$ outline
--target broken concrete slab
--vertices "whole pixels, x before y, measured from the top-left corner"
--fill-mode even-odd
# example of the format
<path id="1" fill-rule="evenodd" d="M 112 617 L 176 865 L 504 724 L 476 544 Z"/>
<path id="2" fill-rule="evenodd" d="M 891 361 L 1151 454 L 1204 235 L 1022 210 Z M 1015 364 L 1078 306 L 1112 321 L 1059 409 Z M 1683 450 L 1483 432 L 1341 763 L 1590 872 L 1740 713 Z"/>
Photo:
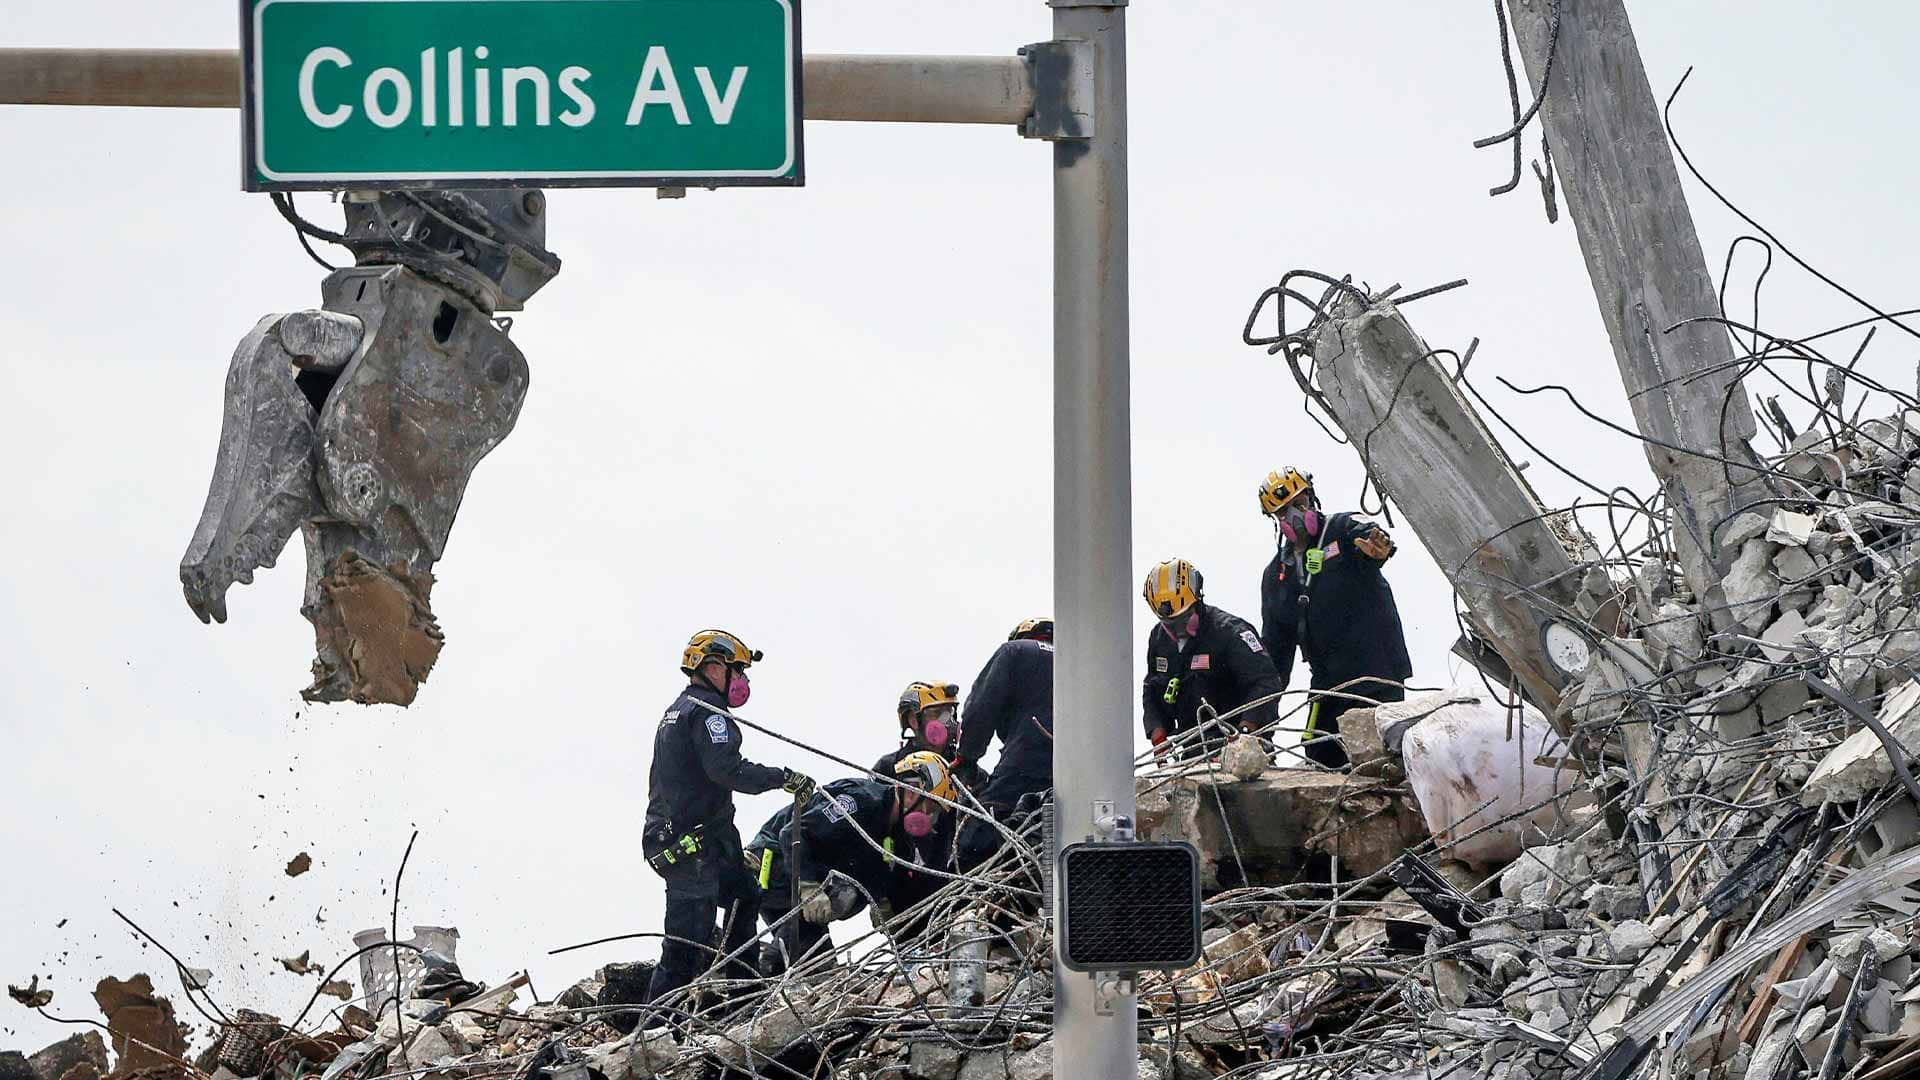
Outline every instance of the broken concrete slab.
<path id="1" fill-rule="evenodd" d="M 1799 794 L 1802 805 L 1816 806 L 1825 801 L 1854 801 L 1890 782 L 1894 774 L 1884 746 L 1872 730 L 1864 728 L 1850 735 L 1819 762 Z M 1920 747 L 1920 683 L 1908 682 L 1886 699 L 1878 712 L 1878 719 L 1893 738 L 1911 753 Z"/>
<path id="2" fill-rule="evenodd" d="M 1766 540 L 1754 539 L 1747 541 L 1720 584 L 1729 618 L 1749 632 L 1755 632 L 1765 626 L 1772 611 L 1775 595 L 1779 590 L 1779 582 L 1771 568 L 1770 549 Z"/>
<path id="3" fill-rule="evenodd" d="M 1167 780 L 1141 776 L 1136 813 L 1138 834 L 1144 840 L 1182 840 L 1200 848 L 1204 887 L 1239 884 L 1242 865 L 1250 882 L 1275 883 L 1293 880 L 1309 851 L 1337 852 L 1344 872 L 1362 875 L 1379 871 L 1428 834 L 1417 808 L 1395 788 L 1337 773 L 1312 769 L 1270 768 L 1256 780 L 1212 782 L 1203 776 Z"/>
<path id="4" fill-rule="evenodd" d="M 1761 635 L 1763 653 L 1772 663 L 1781 663 L 1792 654 L 1799 643 L 1799 636 L 1806 627 L 1804 618 L 1796 611 L 1788 610 L 1777 618 Z"/>
<path id="5" fill-rule="evenodd" d="M 1768 542 L 1786 545 L 1803 545 L 1807 543 L 1817 526 L 1817 520 L 1814 516 L 1788 510 L 1784 508 L 1776 508 L 1769 523 L 1765 537 Z"/>
<path id="6" fill-rule="evenodd" d="M 1763 536 L 1770 528 L 1770 519 L 1757 512 L 1747 511 L 1736 514 L 1720 532 L 1719 543 L 1729 549 L 1742 546 L 1749 540 Z"/>
<path id="7" fill-rule="evenodd" d="M 286 864 L 285 871 L 287 877 L 297 877 L 305 873 L 311 868 L 312 859 L 309 853 L 302 851 L 295 856 Z"/>
<path id="8" fill-rule="evenodd" d="M 1791 584 L 1808 581 L 1820 572 L 1820 566 L 1805 546 L 1794 545 L 1784 548 L 1774 556 L 1773 563 L 1776 573 L 1783 582 Z"/>
<path id="9" fill-rule="evenodd" d="M 141 973 L 125 981 L 110 977 L 102 979 L 92 993 L 107 1022 L 116 1062 L 109 1076 L 124 1077 L 136 1071 L 157 1066 L 172 1068 L 187 1050 L 186 1031 L 176 1020 L 171 1002 L 163 996 L 157 995 L 147 974 Z"/>
<path id="10" fill-rule="evenodd" d="M 29 1062 L 39 1080 L 61 1080 L 68 1071 L 84 1063 L 92 1066 L 103 1077 L 111 1067 L 106 1045 L 98 1032 L 89 1030 L 50 1045 L 30 1056 Z"/>

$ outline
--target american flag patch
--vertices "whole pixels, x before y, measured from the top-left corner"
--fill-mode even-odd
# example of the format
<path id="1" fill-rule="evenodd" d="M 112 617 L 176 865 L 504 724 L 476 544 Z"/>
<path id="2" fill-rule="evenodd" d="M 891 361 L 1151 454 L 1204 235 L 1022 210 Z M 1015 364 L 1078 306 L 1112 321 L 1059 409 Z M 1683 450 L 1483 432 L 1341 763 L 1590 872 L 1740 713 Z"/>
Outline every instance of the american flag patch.
<path id="1" fill-rule="evenodd" d="M 1340 551 L 1340 543 L 1336 541 L 1326 546 L 1325 551 L 1325 557 L 1330 558 L 1337 556 Z"/>
<path id="2" fill-rule="evenodd" d="M 1189 667 L 1191 670 L 1210 670 L 1210 654 L 1198 654 L 1192 657 Z"/>

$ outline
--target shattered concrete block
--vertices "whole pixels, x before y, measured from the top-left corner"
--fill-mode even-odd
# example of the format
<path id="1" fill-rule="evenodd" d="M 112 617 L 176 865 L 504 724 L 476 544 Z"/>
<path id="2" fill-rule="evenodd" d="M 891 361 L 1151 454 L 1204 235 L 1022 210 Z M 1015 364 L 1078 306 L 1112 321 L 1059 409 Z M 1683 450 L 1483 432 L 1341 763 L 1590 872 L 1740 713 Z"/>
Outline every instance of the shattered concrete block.
<path id="1" fill-rule="evenodd" d="M 1836 974 L 1841 971 L 1850 971 L 1855 967 L 1866 948 L 1871 947 L 1882 964 L 1905 952 L 1904 940 L 1885 929 L 1876 927 L 1847 933 L 1830 940 L 1828 948 L 1828 959 L 1835 967 Z"/>
<path id="2" fill-rule="evenodd" d="M 1656 610 L 1654 619 L 1642 627 L 1642 634 L 1661 664 L 1668 670 L 1688 667 L 1699 659 L 1704 649 L 1704 637 L 1697 614 L 1682 605 L 1668 601 L 1660 604 Z"/>
<path id="3" fill-rule="evenodd" d="M 1758 512 L 1746 511 L 1735 516 L 1720 533 L 1719 544 L 1728 549 L 1742 546 L 1749 540 L 1762 536 L 1770 529 L 1770 520 Z"/>
<path id="4" fill-rule="evenodd" d="M 1898 1021 L 1892 995 L 1900 988 L 1895 984 L 1883 979 L 1869 995 L 1862 1007 L 1861 1018 L 1868 1030 L 1880 1034 L 1890 1034 L 1895 1030 Z"/>
<path id="5" fill-rule="evenodd" d="M 1767 542 L 1788 545 L 1805 545 L 1817 527 L 1817 519 L 1813 516 L 1788 510 L 1782 507 L 1775 509 L 1765 536 Z"/>
<path id="6" fill-rule="evenodd" d="M 1269 763 L 1266 749 L 1257 737 L 1240 733 L 1229 739 L 1221 752 L 1221 764 L 1223 769 L 1237 780 L 1245 782 L 1259 778 L 1268 768 Z"/>
<path id="7" fill-rule="evenodd" d="M 1772 609 L 1774 597 L 1779 590 L 1779 583 L 1771 569 L 1768 542 L 1755 538 L 1746 542 L 1741 549 L 1741 553 L 1720 583 L 1729 617 L 1749 632 L 1756 632 L 1766 625 Z"/>
<path id="8" fill-rule="evenodd" d="M 1774 556 L 1773 562 L 1776 572 L 1784 584 L 1806 581 L 1819 572 L 1820 566 L 1805 546 L 1794 545 L 1784 548 Z"/>
<path id="9" fill-rule="evenodd" d="M 1608 935 L 1608 944 L 1614 954 L 1614 962 L 1634 963 L 1655 944 L 1656 936 L 1647 924 L 1635 919 L 1629 919 L 1616 925 Z"/>
<path id="10" fill-rule="evenodd" d="M 187 1047 L 186 1033 L 176 1020 L 170 1000 L 154 993 L 150 977 L 142 972 L 126 982 L 110 977 L 100 980 L 92 994 L 106 1018 L 116 1061 L 110 1077 L 124 1077 L 135 1071 L 157 1066 L 168 1067 L 185 1054 Z"/>
<path id="11" fill-rule="evenodd" d="M 1560 845 L 1542 845 L 1523 850 L 1500 876 L 1500 892 L 1503 897 L 1518 899 L 1529 886 L 1550 881 L 1560 852 Z"/>
<path id="12" fill-rule="evenodd" d="M 1274 768 L 1253 781 L 1213 783 L 1203 776 L 1182 778 L 1170 783 L 1141 777 L 1136 812 L 1137 832 L 1144 840 L 1185 840 L 1200 849 L 1204 886 L 1238 885 L 1241 866 L 1253 883 L 1277 883 L 1294 880 L 1309 850 L 1337 852 L 1344 872 L 1365 875 L 1383 868 L 1428 835 L 1418 809 L 1395 788 L 1358 782 L 1350 776 L 1321 770 Z"/>
<path id="13" fill-rule="evenodd" d="M 1800 798 L 1803 805 L 1816 806 L 1825 801 L 1853 801 L 1883 786 L 1893 778 L 1893 771 L 1885 750 L 1873 731 L 1863 728 L 1850 735 L 1820 761 L 1803 787 Z M 1920 683 L 1909 682 L 1887 698 L 1879 710 L 1878 719 L 1894 738 L 1911 752 L 1920 747 Z"/>
<path id="14" fill-rule="evenodd" d="M 1805 619 L 1796 611 L 1789 610 L 1777 618 L 1762 634 L 1762 653 L 1773 663 L 1781 663 L 1791 656 L 1799 642 L 1799 636 L 1806 627 Z"/>
<path id="15" fill-rule="evenodd" d="M 410 572 L 402 562 L 383 569 L 349 549 L 327 568 L 315 586 L 319 600 L 302 608 L 315 630 L 317 655 L 313 667 L 314 682 L 301 695 L 306 702 L 351 700 L 363 704 L 410 705 L 437 660 L 444 638 L 428 602 L 435 577 L 428 571 Z"/>
<path id="16" fill-rule="evenodd" d="M 1904 850 L 1920 840 L 1920 813 L 1910 799 L 1903 799 L 1889 806 L 1867 825 L 1856 844 L 1854 865 L 1863 867 L 1896 852 Z"/>
<path id="17" fill-rule="evenodd" d="M 459 1047 L 436 1025 L 427 1025 L 420 1028 L 419 1033 L 412 1037 L 403 1055 L 412 1068 L 423 1068 L 451 1059 L 459 1052 Z"/>
<path id="18" fill-rule="evenodd" d="M 36 1076 L 25 1055 L 17 1051 L 0 1051 L 0 1080 L 36 1080 Z"/>
<path id="19" fill-rule="evenodd" d="M 964 1049 L 944 1042 L 928 1040 L 916 1042 L 909 1048 L 907 1074 L 913 1080 L 957 1080 L 964 1060 L 968 1052 Z"/>
<path id="20" fill-rule="evenodd" d="M 109 1071 L 110 1065 L 106 1045 L 97 1031 L 90 1030 L 52 1044 L 31 1055 L 28 1061 L 38 1080 L 60 1080 L 70 1070 L 84 1063 L 92 1066 L 98 1075 L 103 1076 Z"/>

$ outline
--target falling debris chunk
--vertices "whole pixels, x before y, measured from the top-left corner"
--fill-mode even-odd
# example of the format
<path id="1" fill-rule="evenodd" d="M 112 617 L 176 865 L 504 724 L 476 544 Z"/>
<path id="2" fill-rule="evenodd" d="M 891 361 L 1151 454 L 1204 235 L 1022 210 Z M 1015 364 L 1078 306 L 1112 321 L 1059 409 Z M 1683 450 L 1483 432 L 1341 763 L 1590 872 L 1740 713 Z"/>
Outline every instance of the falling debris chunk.
<path id="1" fill-rule="evenodd" d="M 351 1000 L 352 994 L 352 983 L 342 978 L 321 983 L 319 989 L 320 993 L 338 998 L 343 1001 Z"/>
<path id="2" fill-rule="evenodd" d="M 150 977 L 142 972 L 126 982 L 111 977 L 100 980 L 93 995 L 107 1021 L 116 1063 L 109 1077 L 120 1078 L 150 1067 L 174 1068 L 187 1048 L 186 1032 L 176 1019 L 170 1001 L 154 992 Z"/>
<path id="3" fill-rule="evenodd" d="M 38 989 L 38 975 L 34 975 L 25 988 L 9 984 L 8 988 L 9 996 L 16 1002 L 27 1008 L 42 1008 L 53 1000 L 53 991 Z"/>
<path id="4" fill-rule="evenodd" d="M 311 868 L 312 860 L 309 854 L 303 851 L 291 859 L 285 868 L 285 872 L 288 877 L 297 877 L 305 873 Z"/>
<path id="5" fill-rule="evenodd" d="M 317 654 L 313 667 L 314 682 L 301 694 L 306 701 L 353 701 L 363 704 L 411 704 L 438 657 L 444 639 L 428 603 L 435 577 L 428 571 L 409 572 L 401 562 L 381 569 L 350 549 L 340 556 L 316 585 L 318 600 L 305 611 L 315 628 Z"/>
<path id="6" fill-rule="evenodd" d="M 279 963 L 288 971 L 297 975 L 303 975 L 322 972 L 324 970 L 322 965 L 310 963 L 310 950 L 305 950 L 296 957 L 288 958 L 277 958 Z"/>

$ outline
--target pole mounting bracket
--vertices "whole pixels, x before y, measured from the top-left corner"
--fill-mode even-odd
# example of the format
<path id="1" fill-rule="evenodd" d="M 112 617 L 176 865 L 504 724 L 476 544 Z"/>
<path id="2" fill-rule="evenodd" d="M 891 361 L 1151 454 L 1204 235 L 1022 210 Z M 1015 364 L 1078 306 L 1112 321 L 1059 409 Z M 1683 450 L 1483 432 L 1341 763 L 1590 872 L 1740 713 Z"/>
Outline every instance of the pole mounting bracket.
<path id="1" fill-rule="evenodd" d="M 1091 42 L 1075 40 L 1056 40 L 1022 46 L 1018 51 L 1025 60 L 1035 94 L 1033 110 L 1020 124 L 1019 132 L 1023 137 L 1053 141 L 1091 139 L 1095 132 L 1095 48 Z"/>

